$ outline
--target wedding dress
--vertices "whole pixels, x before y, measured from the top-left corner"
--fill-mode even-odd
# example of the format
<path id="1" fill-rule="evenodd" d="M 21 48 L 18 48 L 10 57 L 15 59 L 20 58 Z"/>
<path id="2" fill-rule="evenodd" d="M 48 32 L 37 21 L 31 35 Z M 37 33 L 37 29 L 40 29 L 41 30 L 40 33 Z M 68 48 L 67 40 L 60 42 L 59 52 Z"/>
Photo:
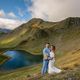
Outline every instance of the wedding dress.
<path id="1" fill-rule="evenodd" d="M 48 68 L 48 72 L 49 74 L 60 73 L 61 71 L 61 69 L 56 68 L 54 65 L 55 60 L 54 56 L 54 52 L 52 51 L 51 50 L 50 55 L 51 59 L 53 56 L 53 59 L 51 60 L 49 60 Z"/>

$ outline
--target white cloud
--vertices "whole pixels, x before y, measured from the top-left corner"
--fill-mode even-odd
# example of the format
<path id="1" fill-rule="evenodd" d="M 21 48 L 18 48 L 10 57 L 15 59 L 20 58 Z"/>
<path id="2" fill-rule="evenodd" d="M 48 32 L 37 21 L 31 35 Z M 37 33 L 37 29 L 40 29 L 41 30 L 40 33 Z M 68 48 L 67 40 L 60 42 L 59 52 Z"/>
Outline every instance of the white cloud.
<path id="1" fill-rule="evenodd" d="M 31 13 L 32 17 L 40 18 L 52 21 L 58 21 L 63 19 L 67 17 L 80 17 L 80 0 L 30 0 L 32 1 L 32 5 L 30 7 L 29 5 L 29 10 Z"/>
<path id="2" fill-rule="evenodd" d="M 11 12 L 7 14 L 9 17 L 16 18 L 16 15 L 12 12 Z"/>
<path id="3" fill-rule="evenodd" d="M 25 8 L 23 9 L 18 7 L 17 10 L 18 10 L 18 14 L 22 17 L 28 12 L 27 9 L 28 5 L 29 7 L 30 1 L 31 0 L 24 0 L 24 4 L 26 8 L 25 10 Z"/>
<path id="4" fill-rule="evenodd" d="M 17 18 L 17 17 L 13 12 L 5 13 L 4 10 L 0 10 L 0 28 L 1 28 L 14 29 L 25 22 L 26 21 L 22 21 L 18 19 Z"/>
<path id="5" fill-rule="evenodd" d="M 20 25 L 24 23 L 24 21 L 16 20 L 12 19 L 0 18 L 0 28 L 5 28 L 10 29 L 14 29 Z"/>
<path id="6" fill-rule="evenodd" d="M 22 18 L 24 16 L 25 12 L 25 11 L 20 8 L 18 8 L 18 13 Z"/>
<path id="7" fill-rule="evenodd" d="M 1 17 L 6 15 L 4 11 L 2 10 L 0 10 L 0 17 Z"/>
<path id="8" fill-rule="evenodd" d="M 11 18 L 16 19 L 17 17 L 13 12 L 5 13 L 5 11 L 1 9 L 0 12 L 0 17 L 5 18 Z"/>

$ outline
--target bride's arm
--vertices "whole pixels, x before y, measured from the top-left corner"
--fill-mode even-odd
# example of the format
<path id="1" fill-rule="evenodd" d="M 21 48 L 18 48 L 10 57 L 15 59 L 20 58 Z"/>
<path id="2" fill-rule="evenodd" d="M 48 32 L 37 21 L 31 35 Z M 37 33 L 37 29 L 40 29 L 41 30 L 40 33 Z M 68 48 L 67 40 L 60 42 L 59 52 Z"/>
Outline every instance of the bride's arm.
<path id="1" fill-rule="evenodd" d="M 51 57 L 53 57 L 55 60 L 55 56 L 54 52 L 52 52 Z"/>

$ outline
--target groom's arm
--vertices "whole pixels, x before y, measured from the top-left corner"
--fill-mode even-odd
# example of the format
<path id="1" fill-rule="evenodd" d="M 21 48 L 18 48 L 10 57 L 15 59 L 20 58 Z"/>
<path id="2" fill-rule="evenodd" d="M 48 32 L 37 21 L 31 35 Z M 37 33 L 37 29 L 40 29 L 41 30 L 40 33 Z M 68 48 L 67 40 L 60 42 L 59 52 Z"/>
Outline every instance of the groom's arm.
<path id="1" fill-rule="evenodd" d="M 54 58 L 52 57 L 48 57 L 48 60 L 52 60 Z"/>
<path id="2" fill-rule="evenodd" d="M 44 54 L 44 60 L 48 60 L 48 55 L 46 54 Z"/>
<path id="3" fill-rule="evenodd" d="M 44 54 L 44 60 L 52 60 L 53 58 L 54 57 L 50 57 L 46 54 Z"/>
<path id="4" fill-rule="evenodd" d="M 54 58 L 49 57 L 49 54 L 47 50 L 46 49 L 42 52 L 44 53 L 44 58 L 42 59 L 47 60 L 52 60 Z"/>

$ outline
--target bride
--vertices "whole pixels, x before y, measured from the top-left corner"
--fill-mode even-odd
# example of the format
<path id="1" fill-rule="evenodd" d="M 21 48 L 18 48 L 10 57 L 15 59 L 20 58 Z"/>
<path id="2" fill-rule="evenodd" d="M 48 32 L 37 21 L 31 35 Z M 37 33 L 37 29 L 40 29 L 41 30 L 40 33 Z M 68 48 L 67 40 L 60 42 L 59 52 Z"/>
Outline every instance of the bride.
<path id="1" fill-rule="evenodd" d="M 60 73 L 62 70 L 59 69 L 54 66 L 55 58 L 55 53 L 54 55 L 55 50 L 55 46 L 51 45 L 51 48 L 50 57 L 53 59 L 49 60 L 48 69 L 48 73 L 51 74 L 56 73 Z"/>

